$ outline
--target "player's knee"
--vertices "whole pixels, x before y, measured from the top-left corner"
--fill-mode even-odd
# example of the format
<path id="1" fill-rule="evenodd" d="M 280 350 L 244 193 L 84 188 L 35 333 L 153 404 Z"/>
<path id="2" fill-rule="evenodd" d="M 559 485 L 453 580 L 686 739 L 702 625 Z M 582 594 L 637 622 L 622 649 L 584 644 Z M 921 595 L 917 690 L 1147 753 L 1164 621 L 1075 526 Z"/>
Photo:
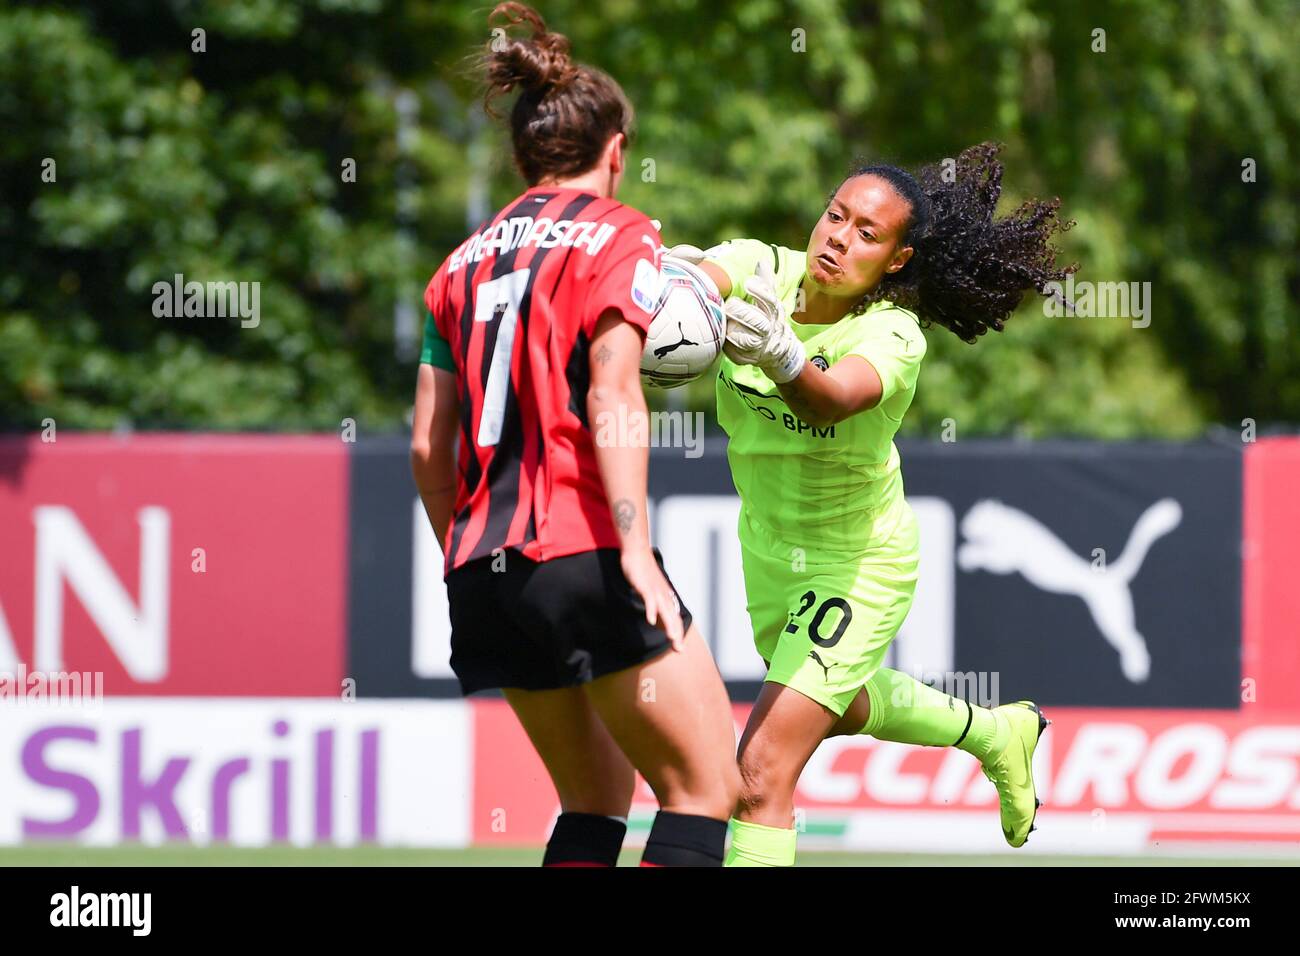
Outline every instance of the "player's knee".
<path id="1" fill-rule="evenodd" d="M 659 786 L 653 786 L 663 808 L 678 812 L 725 819 L 731 815 L 742 788 L 741 776 L 733 760 L 728 759 L 725 763 L 703 772 L 688 773 L 665 781 Z"/>
<path id="2" fill-rule="evenodd" d="M 738 795 L 735 804 L 735 814 L 747 819 L 759 814 L 769 805 L 776 802 L 776 795 L 769 787 L 764 780 L 746 778 Z"/>
<path id="3" fill-rule="evenodd" d="M 563 785 L 557 783 L 556 788 L 562 809 L 566 812 L 591 814 L 618 817 L 627 815 L 634 795 L 634 779 L 625 786 L 622 781 L 609 779 L 602 781 L 569 782 Z"/>
<path id="4" fill-rule="evenodd" d="M 754 782 L 745 779 L 737 795 L 735 806 L 735 815 L 742 817 L 747 817 L 761 809 L 763 805 L 763 789 Z"/>
<path id="5" fill-rule="evenodd" d="M 585 813 L 613 816 L 626 816 L 635 792 L 635 773 L 631 766 L 617 760 L 603 761 L 599 752 L 587 754 L 592 763 L 574 763 L 550 767 L 550 774 L 562 807 L 566 812 Z"/>
<path id="6" fill-rule="evenodd" d="M 764 754 L 763 748 L 750 746 L 742 753 L 738 762 L 740 787 L 736 802 L 737 811 L 749 814 L 758 812 L 769 802 L 778 797 L 790 782 L 790 775 L 775 754 Z"/>
<path id="7" fill-rule="evenodd" d="M 630 809 L 631 799 L 607 793 L 571 793 L 567 795 L 560 795 L 560 805 L 563 812 L 615 817 L 626 817 Z"/>
<path id="8" fill-rule="evenodd" d="M 724 772 L 708 787 L 695 794 L 690 801 L 695 813 L 717 819 L 727 819 L 732 815 L 741 791 L 741 781 L 738 773 L 728 773 Z"/>

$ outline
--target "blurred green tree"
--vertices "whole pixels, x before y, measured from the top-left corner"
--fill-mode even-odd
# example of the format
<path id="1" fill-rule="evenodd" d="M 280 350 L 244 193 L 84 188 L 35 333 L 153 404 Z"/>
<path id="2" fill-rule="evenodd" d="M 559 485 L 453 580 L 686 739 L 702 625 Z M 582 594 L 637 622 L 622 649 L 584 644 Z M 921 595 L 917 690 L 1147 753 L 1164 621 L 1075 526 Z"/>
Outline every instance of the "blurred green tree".
<path id="1" fill-rule="evenodd" d="M 571 36 L 575 55 L 616 75 L 638 108 L 639 131 L 621 198 L 663 221 L 666 241 L 705 244 L 744 234 L 801 248 L 829 192 L 859 155 L 911 164 L 941 159 L 985 138 L 1006 142 L 1006 201 L 1056 194 L 1079 225 L 1062 239 L 1066 257 L 1081 263 L 1080 281 L 1151 283 L 1150 327 L 1135 329 L 1126 318 L 1049 317 L 1035 298 L 1007 328 L 971 347 L 937 328 L 906 432 L 935 436 L 949 419 L 960 435 L 993 434 L 1185 437 L 1213 424 L 1300 422 L 1300 263 L 1295 245 L 1300 197 L 1300 63 L 1286 41 L 1296 19 L 1294 0 L 1056 3 L 1046 0 L 851 0 L 607 1 L 598 5 L 558 0 L 537 4 L 553 27 Z M 332 428 L 353 417 L 364 431 L 399 429 L 410 398 L 414 362 L 394 333 L 396 308 L 418 302 L 425 280 L 472 225 L 519 191 L 504 130 L 482 118 L 465 57 L 488 40 L 487 5 L 356 0 L 119 0 L 112 4 L 69 2 L 16 5 L 0 12 L 0 171 L 0 421 L 26 429 L 48 416 L 70 427 Z M 151 286 L 178 273 L 198 280 L 260 282 L 262 322 L 153 316 Z M 705 380 L 670 399 L 709 408 L 712 385 Z M 420 112 L 404 122 L 397 107 L 409 89 Z"/>

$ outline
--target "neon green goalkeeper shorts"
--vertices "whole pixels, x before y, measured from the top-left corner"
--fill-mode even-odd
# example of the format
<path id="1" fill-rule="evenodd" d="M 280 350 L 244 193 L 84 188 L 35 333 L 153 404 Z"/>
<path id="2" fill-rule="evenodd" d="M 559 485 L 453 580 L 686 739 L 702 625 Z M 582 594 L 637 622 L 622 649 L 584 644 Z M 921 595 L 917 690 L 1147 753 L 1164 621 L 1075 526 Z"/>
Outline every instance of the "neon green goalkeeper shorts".
<path id="1" fill-rule="evenodd" d="M 860 553 L 823 550 L 789 544 L 754 522 L 742 508 L 739 527 L 747 602 L 757 649 L 769 667 L 765 680 L 790 687 L 841 716 L 861 689 L 883 663 L 887 650 L 910 609 L 918 577 L 919 538 L 915 516 L 901 494 L 874 524 L 878 530 Z"/>

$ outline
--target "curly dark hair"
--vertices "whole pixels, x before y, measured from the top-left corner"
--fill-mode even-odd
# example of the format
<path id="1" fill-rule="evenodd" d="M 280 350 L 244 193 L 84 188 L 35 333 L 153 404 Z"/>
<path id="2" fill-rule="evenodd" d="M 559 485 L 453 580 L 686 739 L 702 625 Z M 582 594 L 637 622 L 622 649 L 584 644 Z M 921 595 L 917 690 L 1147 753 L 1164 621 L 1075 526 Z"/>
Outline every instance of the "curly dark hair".
<path id="1" fill-rule="evenodd" d="M 993 217 L 1000 196 L 1003 167 L 997 158 L 1001 144 L 986 142 L 965 149 L 946 170 L 943 164 L 927 164 L 914 174 L 886 163 L 857 166 L 843 181 L 868 174 L 884 178 L 912 208 L 911 218 L 902 242 L 916 251 L 900 271 L 887 275 L 864 299 L 862 305 L 885 299 L 916 313 L 923 323 L 943 326 L 970 344 L 990 329 L 1000 332 L 1029 289 L 1049 296 L 1047 286 L 1078 270 L 1077 264 L 1058 268 L 1052 236 L 1075 225 L 1058 217 L 1060 201 L 1029 200 L 1004 218 Z"/>

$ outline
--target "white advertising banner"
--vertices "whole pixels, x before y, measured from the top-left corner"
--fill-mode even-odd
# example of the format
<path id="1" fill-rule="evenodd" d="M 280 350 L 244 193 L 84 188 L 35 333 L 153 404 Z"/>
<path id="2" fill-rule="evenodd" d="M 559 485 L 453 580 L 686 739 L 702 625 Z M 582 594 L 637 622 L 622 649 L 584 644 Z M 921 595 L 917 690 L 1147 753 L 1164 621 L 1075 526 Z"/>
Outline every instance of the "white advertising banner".
<path id="1" fill-rule="evenodd" d="M 106 846 L 133 840 L 152 845 L 168 841 L 246 846 L 374 843 L 397 846 L 463 846 L 469 841 L 471 726 L 469 707 L 458 701 L 344 701 L 303 699 L 111 698 L 89 706 L 45 705 L 29 702 L 0 707 L 0 844 L 28 843 L 44 839 Z"/>

